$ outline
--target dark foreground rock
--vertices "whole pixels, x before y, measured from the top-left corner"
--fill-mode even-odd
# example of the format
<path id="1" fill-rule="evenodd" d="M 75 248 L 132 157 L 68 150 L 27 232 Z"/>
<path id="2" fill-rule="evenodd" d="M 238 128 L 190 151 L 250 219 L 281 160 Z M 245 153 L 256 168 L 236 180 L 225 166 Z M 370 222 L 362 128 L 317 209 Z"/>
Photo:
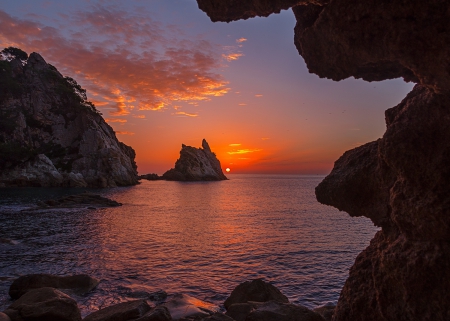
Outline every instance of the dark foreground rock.
<path id="1" fill-rule="evenodd" d="M 313 309 L 313 311 L 319 314 L 323 317 L 325 321 L 332 321 L 332 318 L 334 314 L 335 308 L 336 310 L 336 305 L 323 305 L 325 306 L 318 307 Z"/>
<path id="2" fill-rule="evenodd" d="M 436 0 L 387 1 L 371 0 L 302 0 L 291 2 L 284 0 L 264 1 L 260 0 L 237 1 L 197 0 L 201 9 L 206 11 L 213 20 L 229 21 L 259 15 L 267 15 L 292 5 L 297 22 L 294 41 L 299 53 L 303 56 L 310 72 L 335 80 L 353 77 L 371 81 L 377 81 L 401 77 L 418 84 L 398 106 L 386 112 L 387 129 L 382 139 L 346 152 L 335 164 L 333 171 L 316 189 L 317 199 L 322 203 L 334 206 L 354 216 L 366 216 L 382 229 L 374 238 L 367 249 L 358 256 L 342 291 L 333 317 L 335 321 L 382 320 L 390 321 L 405 320 L 450 320 L 450 217 L 450 134 L 450 13 L 448 1 Z"/>
<path id="3" fill-rule="evenodd" d="M 10 317 L 9 316 L 2 312 L 0 312 L 0 321 L 11 321 Z"/>
<path id="4" fill-rule="evenodd" d="M 243 282 L 235 288 L 223 304 L 227 310 L 232 304 L 237 303 L 245 303 L 251 301 L 262 302 L 271 301 L 275 301 L 283 303 L 287 303 L 289 302 L 288 298 L 284 295 L 274 286 L 266 282 L 261 279 L 255 279 L 255 280 Z"/>
<path id="5" fill-rule="evenodd" d="M 31 321 L 44 320 L 61 321 L 81 321 L 81 315 L 77 305 L 76 301 L 71 298 L 62 292 L 53 288 L 45 287 L 46 288 L 34 289 L 29 291 L 23 295 L 3 312 L 10 317 L 12 321 Z"/>
<path id="6" fill-rule="evenodd" d="M 152 309 L 145 300 L 136 300 L 118 304 L 105 308 L 99 310 L 90 314 L 83 319 L 85 321 L 123 321 L 134 320 L 139 318 L 143 316 Z"/>
<path id="7" fill-rule="evenodd" d="M 114 131 L 105 121 L 92 103 L 87 100 L 86 91 L 78 85 L 74 79 L 62 76 L 53 66 L 49 64 L 36 52 L 29 55 L 17 48 L 6 48 L 0 57 L 0 186 L 34 186 L 111 187 L 138 184 L 134 149 L 118 141 Z"/>
<path id="8" fill-rule="evenodd" d="M 159 174 L 149 173 L 151 174 L 147 174 L 141 175 L 140 174 L 139 179 L 144 179 L 153 181 L 154 180 L 161 180 L 164 178 L 158 175 Z"/>
<path id="9" fill-rule="evenodd" d="M 226 180 L 227 178 L 223 173 L 220 163 L 215 154 L 211 150 L 205 139 L 202 140 L 202 148 L 196 148 L 189 146 L 183 144 L 180 153 L 180 157 L 175 164 L 175 168 L 171 169 L 163 174 L 162 178 L 166 180 L 181 181 L 211 181 Z"/>
<path id="10" fill-rule="evenodd" d="M 19 277 L 18 279 L 14 280 L 9 290 L 9 294 L 12 299 L 18 299 L 27 292 L 31 290 L 45 287 L 49 287 L 59 289 L 69 289 L 73 292 L 81 295 L 89 292 L 95 288 L 99 283 L 100 281 L 87 275 L 58 276 L 47 274 L 33 274 Z"/>
<path id="11" fill-rule="evenodd" d="M 113 200 L 106 198 L 96 194 L 85 193 L 81 194 L 73 195 L 66 196 L 56 200 L 50 200 L 39 202 L 37 205 L 41 208 L 72 208 L 91 207 L 95 208 L 104 207 L 114 207 L 121 206 L 122 204 Z"/>

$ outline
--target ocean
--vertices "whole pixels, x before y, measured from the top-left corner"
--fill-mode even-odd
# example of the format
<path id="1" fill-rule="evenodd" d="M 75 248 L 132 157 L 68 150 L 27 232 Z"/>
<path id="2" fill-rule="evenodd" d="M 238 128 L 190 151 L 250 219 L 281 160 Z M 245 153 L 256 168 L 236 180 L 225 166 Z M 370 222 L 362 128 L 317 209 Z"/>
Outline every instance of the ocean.
<path id="1" fill-rule="evenodd" d="M 84 192 L 86 189 L 52 188 L 26 188 L 0 189 L 0 312 L 10 304 L 8 289 L 13 280 L 22 275 L 36 273 L 47 273 L 59 275 L 87 274 L 101 280 L 97 289 L 85 296 L 75 297 L 84 315 L 112 304 L 145 297 L 162 289 L 169 294 L 182 293 L 222 306 L 226 298 L 237 285 L 244 281 L 261 278 L 279 288 L 291 301 L 312 308 L 329 303 L 335 304 L 355 258 L 368 244 L 378 229 L 367 217 L 352 218 L 346 213 L 317 203 L 313 190 L 323 178 L 322 176 L 228 174 L 229 180 L 217 182 L 193 182 L 143 181 L 138 186 L 103 189 L 90 191 L 123 203 L 122 207 L 97 209 L 78 209 L 26 211 L 38 201 L 57 198 L 64 195 Z"/>

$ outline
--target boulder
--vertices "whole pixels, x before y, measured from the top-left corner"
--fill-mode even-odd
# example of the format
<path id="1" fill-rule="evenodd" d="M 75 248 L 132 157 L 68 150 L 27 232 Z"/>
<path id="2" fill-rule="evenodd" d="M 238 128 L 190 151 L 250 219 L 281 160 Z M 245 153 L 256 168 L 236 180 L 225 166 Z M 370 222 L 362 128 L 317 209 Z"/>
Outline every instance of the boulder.
<path id="1" fill-rule="evenodd" d="M 313 309 L 313 311 L 319 314 L 323 317 L 325 321 L 331 321 L 334 314 L 335 308 L 336 310 L 336 305 L 332 304 L 326 304 L 326 305 L 318 307 Z"/>
<path id="2" fill-rule="evenodd" d="M 76 301 L 71 298 L 59 290 L 47 287 L 34 289 L 27 292 L 5 310 L 4 313 L 10 317 L 12 321 L 30 321 L 43 320 L 66 321 L 81 321 L 81 314 L 78 308 Z"/>
<path id="3" fill-rule="evenodd" d="M 167 180 L 182 181 L 211 181 L 226 180 L 227 178 L 223 173 L 220 163 L 215 154 L 211 150 L 208 143 L 203 139 L 202 144 L 202 148 L 196 148 L 182 144 L 182 148 L 180 152 L 180 157 L 175 164 L 175 168 L 171 169 L 163 174 L 162 178 Z"/>
<path id="4" fill-rule="evenodd" d="M 138 320 L 151 310 L 151 308 L 146 301 L 142 300 L 135 300 L 132 301 L 121 303 L 105 308 L 99 310 L 90 314 L 83 319 L 83 321 L 119 321 Z"/>
<path id="5" fill-rule="evenodd" d="M 251 301 L 262 302 L 271 301 L 275 301 L 285 303 L 289 302 L 288 298 L 284 295 L 274 286 L 269 283 L 265 282 L 261 279 L 255 279 L 255 280 L 243 282 L 235 288 L 223 304 L 227 310 L 229 306 L 235 303 L 245 303 Z"/>
<path id="6" fill-rule="evenodd" d="M 255 304 L 247 302 L 245 303 L 234 303 L 228 306 L 226 313 L 226 315 L 230 317 L 236 321 L 245 321 L 246 317 L 255 309 Z"/>
<path id="7" fill-rule="evenodd" d="M 237 321 L 228 316 L 218 312 L 215 313 L 207 317 L 198 320 L 201 321 Z"/>
<path id="8" fill-rule="evenodd" d="M 163 306 L 157 306 L 140 318 L 134 321 L 168 321 L 172 320 L 172 318 L 167 308 Z"/>
<path id="9" fill-rule="evenodd" d="M 56 200 L 40 201 L 37 205 L 42 208 L 77 208 L 88 207 L 92 208 L 109 207 L 114 207 L 121 206 L 122 204 L 113 200 L 106 198 L 96 194 L 86 193 L 80 194 L 65 196 Z"/>
<path id="10" fill-rule="evenodd" d="M 178 320 L 184 318 L 196 318 L 207 317 L 215 312 L 219 311 L 219 307 L 211 303 L 203 301 L 193 297 L 183 294 L 174 294 L 170 300 L 163 304 L 169 311 L 171 316 L 174 320 Z"/>
<path id="11" fill-rule="evenodd" d="M 256 308 L 246 317 L 245 321 L 324 321 L 321 315 L 303 306 L 286 303 L 282 303 L 274 301 L 267 301 L 269 302 L 259 303 L 255 305 Z"/>
<path id="12" fill-rule="evenodd" d="M 2 312 L 0 312 L 0 321 L 11 321 L 10 317 L 9 316 Z"/>
<path id="13" fill-rule="evenodd" d="M 12 299 L 18 299 L 27 292 L 34 289 L 48 287 L 60 289 L 69 289 L 78 294 L 84 294 L 95 288 L 99 282 L 98 280 L 87 275 L 59 276 L 44 274 L 32 274 L 19 277 L 18 279 L 14 280 L 9 290 L 9 294 Z"/>

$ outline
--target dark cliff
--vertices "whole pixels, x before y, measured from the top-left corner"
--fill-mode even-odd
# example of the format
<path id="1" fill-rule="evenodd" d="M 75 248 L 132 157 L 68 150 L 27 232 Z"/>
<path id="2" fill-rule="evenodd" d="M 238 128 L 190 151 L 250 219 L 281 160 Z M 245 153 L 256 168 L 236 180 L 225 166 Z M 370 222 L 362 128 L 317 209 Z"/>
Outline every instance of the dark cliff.
<path id="1" fill-rule="evenodd" d="M 210 181 L 227 180 L 227 177 L 223 174 L 220 163 L 215 154 L 211 150 L 208 143 L 203 139 L 202 144 L 202 148 L 198 148 L 187 146 L 183 144 L 180 153 L 180 157 L 175 164 L 175 168 L 171 169 L 163 174 L 162 178 L 167 180 L 184 181 Z"/>
<path id="2" fill-rule="evenodd" d="M 55 67 L 49 64 L 37 53 L 27 54 L 18 49 L 10 48 L 1 51 L 0 62 L 0 184 L 4 186 L 79 186 L 102 187 L 137 184 L 137 167 L 134 161 L 135 153 L 132 148 L 118 141 L 112 128 L 106 123 L 93 104 L 87 101 L 86 92 L 71 78 L 62 76 Z"/>
<path id="3" fill-rule="evenodd" d="M 347 152 L 336 162 L 333 171 L 316 189 L 317 198 L 320 202 L 337 207 L 353 216 L 366 216 L 383 229 L 375 235 L 368 248 L 358 256 L 341 293 L 333 320 L 449 320 L 450 252 L 450 19 L 450 6 L 448 1 L 440 0 L 421 1 L 329 0 L 276 1 L 254 0 L 241 1 L 197 0 L 200 8 L 206 11 L 213 21 L 228 21 L 247 18 L 258 15 L 264 16 L 292 5 L 297 22 L 294 41 L 299 53 L 303 56 L 310 72 L 337 81 L 351 76 L 369 81 L 376 81 L 401 77 L 418 84 L 399 105 L 386 111 L 387 130 L 382 138 Z"/>

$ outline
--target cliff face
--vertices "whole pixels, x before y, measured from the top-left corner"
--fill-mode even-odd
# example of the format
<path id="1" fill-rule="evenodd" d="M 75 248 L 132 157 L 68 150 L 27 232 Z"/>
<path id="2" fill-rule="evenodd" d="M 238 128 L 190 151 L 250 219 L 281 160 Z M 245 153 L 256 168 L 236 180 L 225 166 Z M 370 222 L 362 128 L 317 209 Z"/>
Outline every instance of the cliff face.
<path id="1" fill-rule="evenodd" d="M 180 153 L 180 157 L 175 164 L 175 168 L 171 169 L 163 174 L 162 178 L 167 180 L 184 181 L 208 181 L 227 180 L 226 176 L 223 174 L 220 163 L 215 154 L 211 150 L 205 139 L 202 140 L 202 148 L 196 148 L 189 146 L 183 144 Z"/>
<path id="2" fill-rule="evenodd" d="M 326 1 L 305 0 L 297 2 L 293 9 L 298 22 L 295 28 L 295 43 L 310 71 L 322 77 L 339 80 L 352 76 L 370 81 L 402 77 L 406 80 L 418 83 L 410 94 L 397 106 L 386 111 L 387 130 L 382 138 L 347 152 L 336 162 L 333 171 L 316 189 L 317 199 L 322 203 L 334 206 L 354 216 L 366 216 L 383 229 L 375 235 L 368 248 L 358 256 L 341 293 L 333 320 L 449 320 L 450 252 L 450 26 L 450 13 L 448 1 L 439 0 L 421 1 L 336 0 Z M 249 6 L 254 8 L 253 15 L 259 15 L 258 7 L 263 1 L 242 1 L 246 4 L 233 6 L 231 14 L 225 20 L 219 10 L 218 0 L 198 0 L 199 7 L 208 10 L 209 17 L 226 21 L 249 17 Z M 285 1 L 272 1 L 273 13 L 286 7 Z"/>
<path id="3" fill-rule="evenodd" d="M 92 104 L 87 101 L 85 92 L 73 79 L 63 76 L 37 53 L 33 53 L 29 56 L 20 50 L 5 49 L 0 56 L 0 182 L 3 186 L 82 186 L 101 187 L 137 184 L 137 168 L 134 161 L 135 153 L 133 149 L 118 141 L 113 130 L 103 119 Z"/>

